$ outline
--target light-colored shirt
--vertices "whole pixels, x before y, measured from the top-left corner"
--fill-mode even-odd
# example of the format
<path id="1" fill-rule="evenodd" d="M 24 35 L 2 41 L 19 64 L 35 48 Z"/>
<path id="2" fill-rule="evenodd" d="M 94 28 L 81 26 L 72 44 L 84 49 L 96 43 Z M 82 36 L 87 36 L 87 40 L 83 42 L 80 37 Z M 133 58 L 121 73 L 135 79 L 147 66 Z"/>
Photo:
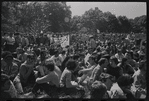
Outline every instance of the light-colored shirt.
<path id="1" fill-rule="evenodd" d="M 67 88 L 72 88 L 77 86 L 77 83 L 74 81 L 72 81 L 71 76 L 72 76 L 72 72 L 66 68 L 65 69 L 62 74 L 61 77 L 60 81 L 60 85 L 62 85 L 66 87 Z"/>
<path id="2" fill-rule="evenodd" d="M 63 62 L 66 57 L 66 55 L 64 55 L 60 54 L 59 57 L 61 58 L 61 62 Z"/>
<path id="3" fill-rule="evenodd" d="M 84 62 L 85 60 L 85 65 L 87 63 L 89 58 L 89 57 L 92 55 L 88 53 L 85 57 Z"/>
<path id="4" fill-rule="evenodd" d="M 134 78 L 134 85 L 137 85 L 143 87 L 141 88 L 146 88 L 146 79 L 145 75 L 142 74 L 140 69 L 136 71 L 132 77 Z"/>
<path id="5" fill-rule="evenodd" d="M 126 98 L 126 96 L 122 90 L 118 85 L 117 83 L 114 83 L 109 92 L 110 98 L 113 98 L 111 99 L 116 98 Z"/>
<path id="6" fill-rule="evenodd" d="M 15 38 L 13 37 L 8 36 L 7 39 L 7 44 L 13 45 L 15 42 Z"/>
<path id="7" fill-rule="evenodd" d="M 118 60 L 120 63 L 124 57 L 124 54 L 120 54 L 120 56 L 117 52 L 115 55 L 115 56 Z"/>
<path id="8" fill-rule="evenodd" d="M 61 66 L 61 62 L 62 64 L 61 59 L 58 55 L 58 57 L 52 56 L 53 57 L 49 58 L 53 60 L 55 65 L 57 66 Z"/>
<path id="9" fill-rule="evenodd" d="M 98 65 L 93 69 L 90 79 L 94 80 L 92 81 L 99 80 L 100 75 L 103 71 L 103 69 L 99 66 L 101 65 Z"/>

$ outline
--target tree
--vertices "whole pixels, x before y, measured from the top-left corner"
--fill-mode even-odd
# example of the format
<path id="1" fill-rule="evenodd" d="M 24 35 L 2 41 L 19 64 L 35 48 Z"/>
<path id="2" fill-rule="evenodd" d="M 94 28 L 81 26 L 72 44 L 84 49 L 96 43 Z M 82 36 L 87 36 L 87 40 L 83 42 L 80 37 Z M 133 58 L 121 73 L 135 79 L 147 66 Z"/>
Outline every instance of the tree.
<path id="1" fill-rule="evenodd" d="M 121 33 L 130 33 L 132 28 L 131 29 L 131 25 L 127 17 L 125 16 L 118 16 L 117 18 L 119 22 L 120 26 L 120 28 L 119 28 Z"/>
<path id="2" fill-rule="evenodd" d="M 1 17 L 2 15 L 2 21 L 1 26 L 4 32 L 10 30 L 12 32 L 20 31 L 18 32 L 23 31 L 26 33 L 30 33 L 34 34 L 42 32 L 41 31 L 41 30 L 45 32 L 51 31 L 55 32 L 66 31 L 70 30 L 70 22 L 71 21 L 67 22 L 64 21 L 65 17 L 71 18 L 71 14 L 70 7 L 66 5 L 66 2 L 3 2 L 2 5 L 2 12 Z"/>
<path id="3" fill-rule="evenodd" d="M 119 32 L 119 24 L 118 20 L 115 15 L 114 15 L 110 12 L 104 12 L 104 14 L 103 15 L 107 22 L 107 26 L 108 24 L 107 28 L 108 32 Z"/>
<path id="4" fill-rule="evenodd" d="M 143 32 L 146 33 L 146 15 L 141 15 L 143 16 L 137 17 L 135 18 L 130 20 L 132 28 L 132 32 L 139 33 Z"/>

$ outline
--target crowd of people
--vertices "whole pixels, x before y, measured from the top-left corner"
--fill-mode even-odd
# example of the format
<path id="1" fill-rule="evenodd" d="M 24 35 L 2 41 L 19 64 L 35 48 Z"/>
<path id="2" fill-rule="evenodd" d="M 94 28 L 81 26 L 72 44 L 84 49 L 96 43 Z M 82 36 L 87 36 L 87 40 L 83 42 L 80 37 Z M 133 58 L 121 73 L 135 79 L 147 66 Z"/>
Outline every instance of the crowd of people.
<path id="1" fill-rule="evenodd" d="M 146 81 L 146 39 L 139 39 L 128 37 L 122 34 L 112 35 L 109 38 L 105 37 L 107 35 L 97 36 L 92 35 L 84 42 L 81 37 L 73 36 L 70 41 L 71 41 L 69 46 L 63 47 L 59 44 L 57 45 L 45 34 L 34 36 L 30 34 L 28 35 L 22 35 L 19 33 L 6 33 L 2 36 L 1 49 L 1 97 L 4 98 L 77 98 L 100 99 L 115 99 L 115 98 L 135 100 L 135 99 L 146 98 L 146 88 L 147 90 Z M 99 40 L 104 38 L 104 41 Z"/>

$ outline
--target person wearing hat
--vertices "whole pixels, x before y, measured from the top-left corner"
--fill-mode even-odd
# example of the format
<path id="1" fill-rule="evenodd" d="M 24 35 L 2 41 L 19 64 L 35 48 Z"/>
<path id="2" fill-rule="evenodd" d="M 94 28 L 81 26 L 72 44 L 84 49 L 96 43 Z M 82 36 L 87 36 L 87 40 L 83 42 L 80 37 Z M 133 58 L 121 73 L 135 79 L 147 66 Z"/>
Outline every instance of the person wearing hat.
<path id="1" fill-rule="evenodd" d="M 34 52 L 36 53 L 37 57 L 40 55 L 40 49 L 39 49 L 37 44 L 34 44 L 33 49 Z"/>
<path id="2" fill-rule="evenodd" d="M 13 57 L 11 53 L 12 52 L 6 51 L 2 54 L 1 66 L 1 70 L 2 69 L 4 73 L 8 75 L 11 81 L 12 79 L 12 82 L 14 78 L 15 78 L 19 71 L 18 72 L 19 69 L 17 64 L 13 62 Z"/>

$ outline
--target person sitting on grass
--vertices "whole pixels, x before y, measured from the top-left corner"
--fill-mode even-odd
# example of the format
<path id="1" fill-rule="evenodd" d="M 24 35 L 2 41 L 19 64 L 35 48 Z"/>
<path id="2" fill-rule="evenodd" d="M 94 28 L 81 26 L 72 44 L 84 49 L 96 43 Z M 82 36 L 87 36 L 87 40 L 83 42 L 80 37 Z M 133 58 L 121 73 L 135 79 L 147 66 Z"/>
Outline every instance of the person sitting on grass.
<path id="1" fill-rule="evenodd" d="M 37 92 L 39 89 L 43 89 L 47 95 L 48 94 L 50 97 L 54 97 L 57 96 L 56 91 L 58 87 L 59 89 L 59 81 L 60 79 L 58 75 L 54 70 L 55 66 L 54 63 L 46 63 L 45 66 L 47 68 L 48 72 L 48 74 L 42 77 L 37 78 L 36 81 L 36 82 L 33 87 L 32 91 L 24 95 L 29 98 L 32 97 L 37 97 Z"/>
<path id="2" fill-rule="evenodd" d="M 72 74 L 76 68 L 77 66 L 77 64 L 75 60 L 71 60 L 71 59 L 67 61 L 66 66 L 66 67 L 63 72 L 60 79 L 60 87 L 65 89 L 63 89 L 66 95 L 67 94 L 77 93 L 79 89 L 76 88 L 82 88 L 80 89 L 84 88 L 76 82 L 74 81 L 72 81 Z"/>
<path id="3" fill-rule="evenodd" d="M 89 79 L 92 73 L 92 72 L 97 65 L 96 58 L 97 57 L 93 55 L 91 56 L 90 56 L 88 61 L 90 64 L 91 65 L 90 68 L 80 70 L 79 73 L 80 75 L 81 73 L 84 74 L 80 77 L 79 82 L 79 84 L 83 84 L 81 83 L 86 84 L 87 82 L 86 83 L 87 77 Z"/>
<path id="4" fill-rule="evenodd" d="M 13 60 L 14 59 L 11 52 L 9 51 L 4 51 L 3 55 L 2 53 L 1 66 L 1 70 L 3 70 L 4 74 L 7 74 L 10 78 L 11 81 L 13 81 L 16 76 L 17 75 L 19 71 L 19 67 L 18 66 Z"/>
<path id="5" fill-rule="evenodd" d="M 27 60 L 23 63 L 22 63 L 18 74 L 13 81 L 14 84 L 16 88 L 19 93 L 24 93 L 24 90 L 23 90 L 25 87 L 32 86 L 35 82 L 36 79 L 34 69 L 34 59 L 33 54 L 27 54 Z"/>
<path id="6" fill-rule="evenodd" d="M 90 98 L 92 99 L 96 99 L 100 100 L 103 99 L 107 91 L 107 88 L 105 84 L 100 81 L 96 81 L 92 83 L 94 84 L 91 85 L 90 94 Z"/>
<path id="7" fill-rule="evenodd" d="M 6 98 L 4 99 L 9 98 L 17 98 L 18 94 L 17 96 L 17 91 L 14 86 L 14 85 L 10 79 L 8 75 L 2 73 L 1 76 L 1 98 Z"/>

